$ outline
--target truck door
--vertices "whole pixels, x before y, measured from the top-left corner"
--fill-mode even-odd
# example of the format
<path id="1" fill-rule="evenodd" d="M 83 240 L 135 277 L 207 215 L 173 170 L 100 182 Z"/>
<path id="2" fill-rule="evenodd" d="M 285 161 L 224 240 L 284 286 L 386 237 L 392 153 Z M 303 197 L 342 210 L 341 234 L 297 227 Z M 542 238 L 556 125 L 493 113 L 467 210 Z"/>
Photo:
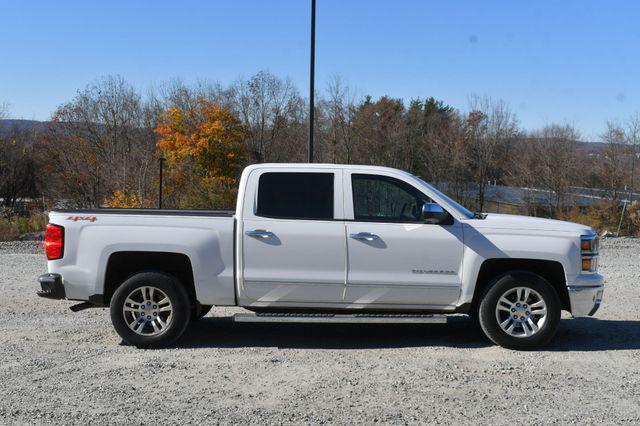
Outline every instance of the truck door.
<path id="1" fill-rule="evenodd" d="M 345 222 L 341 218 L 343 214 L 342 189 L 342 171 L 338 169 L 312 168 L 306 166 L 296 171 L 289 169 L 258 169 L 252 172 L 248 180 L 246 194 L 256 194 L 245 198 L 243 221 L 239 224 L 242 241 L 241 275 L 239 297 L 240 304 L 255 306 L 272 306 L 285 305 L 290 302 L 310 304 L 341 303 L 344 294 L 346 271 Z"/>
<path id="2" fill-rule="evenodd" d="M 353 215 L 353 221 L 347 221 L 348 270 L 345 302 L 355 304 L 394 304 L 441 307 L 449 306 L 457 302 L 460 292 L 463 248 L 461 223 L 454 221 L 449 225 L 426 224 L 422 218 L 422 204 L 431 201 L 428 196 L 409 183 L 395 177 L 372 174 L 349 173 L 345 172 L 345 190 L 347 194 L 346 217 Z"/>

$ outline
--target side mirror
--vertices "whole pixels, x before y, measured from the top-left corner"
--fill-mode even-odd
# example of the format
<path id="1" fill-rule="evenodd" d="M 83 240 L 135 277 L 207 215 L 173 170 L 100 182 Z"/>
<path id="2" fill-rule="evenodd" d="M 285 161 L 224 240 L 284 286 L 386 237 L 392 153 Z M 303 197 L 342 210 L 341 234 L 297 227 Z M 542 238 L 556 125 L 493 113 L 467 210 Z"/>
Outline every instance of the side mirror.
<path id="1" fill-rule="evenodd" d="M 450 215 L 439 205 L 435 203 L 425 203 L 422 207 L 422 217 L 426 223 L 431 224 L 445 224 L 450 222 Z"/>

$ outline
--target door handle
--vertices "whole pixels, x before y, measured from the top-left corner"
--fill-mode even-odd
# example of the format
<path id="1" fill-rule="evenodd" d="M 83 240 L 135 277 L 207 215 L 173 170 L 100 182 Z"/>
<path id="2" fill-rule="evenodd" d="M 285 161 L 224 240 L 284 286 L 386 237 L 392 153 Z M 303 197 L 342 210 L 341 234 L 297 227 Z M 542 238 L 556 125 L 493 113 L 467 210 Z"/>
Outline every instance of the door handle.
<path id="1" fill-rule="evenodd" d="M 372 241 L 381 238 L 377 235 L 372 233 L 365 232 L 362 232 L 358 233 L 350 234 L 350 237 L 357 240 L 361 240 Z"/>
<path id="2" fill-rule="evenodd" d="M 261 229 L 257 229 L 252 231 L 247 231 L 246 230 L 245 235 L 252 237 L 267 238 L 274 236 L 274 233 L 266 230 Z"/>

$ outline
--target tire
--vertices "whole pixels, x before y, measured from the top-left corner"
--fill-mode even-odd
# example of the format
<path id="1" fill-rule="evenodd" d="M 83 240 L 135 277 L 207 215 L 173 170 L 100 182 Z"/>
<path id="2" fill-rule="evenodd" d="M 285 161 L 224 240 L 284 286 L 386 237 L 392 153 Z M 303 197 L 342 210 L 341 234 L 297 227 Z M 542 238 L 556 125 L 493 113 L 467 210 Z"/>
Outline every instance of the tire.
<path id="1" fill-rule="evenodd" d="M 207 315 L 212 308 L 212 305 L 202 305 L 198 303 L 196 303 L 196 305 L 191 314 L 191 321 L 197 321 L 201 319 Z"/>
<path id="2" fill-rule="evenodd" d="M 492 282 L 483 296 L 480 303 L 478 315 L 481 328 L 489 339 L 502 347 L 519 350 L 533 350 L 542 347 L 552 339 L 556 332 L 560 321 L 561 309 L 559 297 L 555 289 L 543 278 L 533 273 L 522 271 L 513 271 L 501 276 Z"/>
<path id="3" fill-rule="evenodd" d="M 153 272 L 143 272 L 129 278 L 117 288 L 111 300 L 110 307 L 111 320 L 116 331 L 124 341 L 139 348 L 155 348 L 166 347 L 178 339 L 184 332 L 191 316 L 191 305 L 188 294 L 180 282 L 172 276 L 163 273 Z"/>

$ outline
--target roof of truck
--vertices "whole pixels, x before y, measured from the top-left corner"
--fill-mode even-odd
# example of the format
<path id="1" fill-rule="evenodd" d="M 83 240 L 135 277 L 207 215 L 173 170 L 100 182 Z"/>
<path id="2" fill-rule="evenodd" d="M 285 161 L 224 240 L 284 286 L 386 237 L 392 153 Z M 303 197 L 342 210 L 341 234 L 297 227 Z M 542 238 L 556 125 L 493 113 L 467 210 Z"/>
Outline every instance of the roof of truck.
<path id="1" fill-rule="evenodd" d="M 402 170 L 389 167 L 367 165 L 345 164 L 317 163 L 261 163 L 248 166 L 247 169 L 255 169 L 268 167 L 271 168 L 318 168 L 337 169 L 335 168 L 344 169 L 364 169 L 374 171 L 388 171 L 399 172 L 409 174 L 408 172 Z"/>

